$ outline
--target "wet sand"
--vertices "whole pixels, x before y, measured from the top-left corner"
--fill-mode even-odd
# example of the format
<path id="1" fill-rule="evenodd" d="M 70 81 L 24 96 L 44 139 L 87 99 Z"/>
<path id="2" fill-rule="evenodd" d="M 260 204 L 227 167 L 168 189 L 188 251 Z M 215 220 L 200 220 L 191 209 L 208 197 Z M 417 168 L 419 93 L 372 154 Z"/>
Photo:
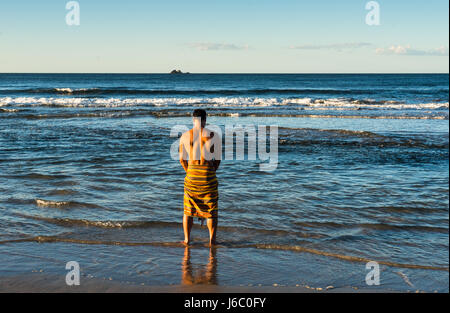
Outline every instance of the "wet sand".
<path id="1" fill-rule="evenodd" d="M 32 274 L 0 278 L 0 293 L 101 293 L 373 293 L 394 292 L 391 290 L 385 290 L 366 288 L 362 289 L 354 287 L 341 287 L 337 288 L 331 287 L 327 289 L 321 288 L 315 288 L 307 286 L 223 286 L 203 284 L 193 285 L 180 285 L 158 286 L 138 285 L 130 283 L 117 282 L 93 278 L 82 278 L 80 286 L 68 286 L 65 284 L 64 277 L 54 275 L 42 274 Z"/>

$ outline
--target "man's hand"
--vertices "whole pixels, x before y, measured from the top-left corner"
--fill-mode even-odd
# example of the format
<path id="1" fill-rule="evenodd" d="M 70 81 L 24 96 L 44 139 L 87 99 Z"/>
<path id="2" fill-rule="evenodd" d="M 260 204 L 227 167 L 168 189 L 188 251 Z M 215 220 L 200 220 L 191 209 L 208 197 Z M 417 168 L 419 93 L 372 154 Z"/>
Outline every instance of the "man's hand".
<path id="1" fill-rule="evenodd" d="M 214 165 L 215 171 L 217 171 L 220 165 L 221 161 L 219 160 L 214 160 L 213 163 L 214 161 Z"/>

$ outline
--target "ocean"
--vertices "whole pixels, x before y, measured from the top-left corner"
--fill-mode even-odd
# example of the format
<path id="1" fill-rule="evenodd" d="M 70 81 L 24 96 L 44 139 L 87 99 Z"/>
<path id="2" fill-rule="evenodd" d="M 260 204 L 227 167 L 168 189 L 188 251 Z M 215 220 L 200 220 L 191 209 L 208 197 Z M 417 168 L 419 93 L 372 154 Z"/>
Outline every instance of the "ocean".
<path id="1" fill-rule="evenodd" d="M 174 285 L 188 282 L 229 286 L 288 286 L 376 288 L 403 291 L 449 292 L 449 74 L 38 74 L 0 74 L 0 277 L 43 273 L 65 277 L 67 261 L 79 261 L 83 279 L 96 278 L 134 284 Z M 219 182 L 219 224 L 217 249 L 207 249 L 208 231 L 195 222 L 191 249 L 182 247 L 183 184 L 184 172 L 179 162 L 170 157 L 170 149 L 176 140 L 170 133 L 175 126 L 193 124 L 190 116 L 195 107 L 207 110 L 209 124 L 224 128 L 228 125 L 278 126 L 278 165 L 275 171 L 260 171 L 261 160 L 223 160 L 217 175 Z M 380 269 L 381 286 L 367 286 L 368 261 L 378 262 Z"/>

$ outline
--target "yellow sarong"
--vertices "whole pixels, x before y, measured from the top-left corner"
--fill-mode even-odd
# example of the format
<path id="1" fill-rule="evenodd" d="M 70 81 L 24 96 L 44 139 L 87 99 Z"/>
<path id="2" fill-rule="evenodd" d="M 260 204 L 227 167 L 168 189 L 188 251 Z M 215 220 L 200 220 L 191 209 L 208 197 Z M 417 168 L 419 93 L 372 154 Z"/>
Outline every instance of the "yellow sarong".
<path id="1" fill-rule="evenodd" d="M 209 165 L 193 165 L 189 164 L 187 173 L 184 182 L 184 214 L 189 216 L 201 218 L 216 218 L 218 215 L 218 184 L 215 169 Z"/>

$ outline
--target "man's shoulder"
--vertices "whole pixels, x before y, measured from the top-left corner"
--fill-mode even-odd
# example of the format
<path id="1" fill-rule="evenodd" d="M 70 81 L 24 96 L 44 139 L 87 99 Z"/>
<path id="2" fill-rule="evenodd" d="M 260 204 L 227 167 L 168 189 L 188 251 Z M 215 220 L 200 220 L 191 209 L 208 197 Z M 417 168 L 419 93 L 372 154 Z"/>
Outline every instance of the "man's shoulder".
<path id="1" fill-rule="evenodd" d="M 188 137 L 189 137 L 191 132 L 192 132 L 192 129 L 189 130 L 185 132 L 181 135 L 181 138 Z"/>

